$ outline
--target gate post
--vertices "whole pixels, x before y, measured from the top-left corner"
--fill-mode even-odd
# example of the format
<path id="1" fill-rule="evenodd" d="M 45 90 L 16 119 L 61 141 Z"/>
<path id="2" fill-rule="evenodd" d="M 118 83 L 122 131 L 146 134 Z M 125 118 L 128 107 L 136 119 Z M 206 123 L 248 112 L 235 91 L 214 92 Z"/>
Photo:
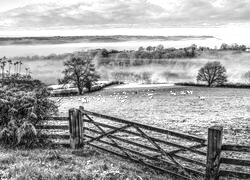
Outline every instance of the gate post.
<path id="1" fill-rule="evenodd" d="M 219 179 L 219 175 L 220 159 L 221 150 L 222 142 L 222 137 L 223 127 L 221 126 L 213 126 L 208 129 L 208 138 L 207 153 L 206 172 L 206 180 L 215 180 Z"/>
<path id="2" fill-rule="evenodd" d="M 84 120 L 84 113 L 83 115 L 82 110 L 84 110 L 84 107 L 83 106 L 79 106 L 80 114 L 81 114 L 81 118 L 82 126 L 81 125 L 82 129 L 82 143 L 84 147 L 84 141 L 86 140 L 85 137 L 84 133 L 85 131 L 85 124 L 83 118 Z"/>
<path id="3" fill-rule="evenodd" d="M 79 109 L 75 109 L 73 108 L 69 110 L 69 122 L 70 140 L 70 147 L 73 149 L 81 148 L 83 143 L 82 134 L 82 120 L 81 113 Z"/>

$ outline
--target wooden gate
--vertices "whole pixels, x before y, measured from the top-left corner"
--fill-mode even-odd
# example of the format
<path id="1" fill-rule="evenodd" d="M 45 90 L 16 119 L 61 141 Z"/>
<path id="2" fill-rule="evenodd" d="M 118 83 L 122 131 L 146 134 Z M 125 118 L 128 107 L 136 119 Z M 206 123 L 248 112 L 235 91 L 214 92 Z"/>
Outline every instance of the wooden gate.
<path id="1" fill-rule="evenodd" d="M 231 178 L 250 179 L 250 146 L 234 145 L 223 144 L 222 139 L 223 127 L 214 126 L 208 129 L 208 140 L 202 138 L 153 126 L 150 126 L 139 123 L 88 111 L 81 107 L 78 109 L 69 109 L 69 117 L 54 117 L 48 118 L 54 121 L 53 125 L 42 125 L 37 128 L 47 131 L 52 130 L 53 134 L 50 133 L 50 137 L 55 139 L 56 144 L 64 145 L 68 146 L 70 141 L 71 148 L 84 148 L 84 145 L 89 145 L 108 152 L 152 168 L 172 175 L 180 179 L 218 179 L 221 177 Z M 62 123 L 62 121 L 70 123 L 67 125 Z M 64 132 L 69 129 L 69 132 Z M 237 168 L 234 166 L 241 166 Z M 239 155 L 240 153 L 244 156 Z"/>
<path id="2" fill-rule="evenodd" d="M 133 122 L 122 119 L 88 111 L 82 108 L 80 109 L 84 126 L 83 129 L 83 138 L 85 140 L 81 143 L 92 146 L 133 161 L 167 173 L 183 179 L 193 179 L 205 176 L 206 158 L 206 141 L 205 139 L 168 130 L 154 127 L 135 122 Z"/>

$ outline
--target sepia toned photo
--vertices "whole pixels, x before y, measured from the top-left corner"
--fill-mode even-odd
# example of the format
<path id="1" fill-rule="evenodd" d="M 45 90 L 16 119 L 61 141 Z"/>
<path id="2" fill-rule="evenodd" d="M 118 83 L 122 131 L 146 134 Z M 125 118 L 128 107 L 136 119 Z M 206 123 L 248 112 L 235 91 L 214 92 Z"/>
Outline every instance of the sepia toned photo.
<path id="1" fill-rule="evenodd" d="M 250 179 L 250 0 L 235 1 L 231 0 L 87 0 L 0 0 L 0 180 L 187 180 L 231 180 Z"/>

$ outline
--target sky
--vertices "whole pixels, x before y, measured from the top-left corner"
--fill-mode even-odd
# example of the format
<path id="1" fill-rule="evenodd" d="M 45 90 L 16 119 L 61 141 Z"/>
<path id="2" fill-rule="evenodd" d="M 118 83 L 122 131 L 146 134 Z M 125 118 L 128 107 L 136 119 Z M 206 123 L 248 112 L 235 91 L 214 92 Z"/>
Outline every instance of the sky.
<path id="1" fill-rule="evenodd" d="M 0 0 L 0 36 L 38 36 L 69 35 L 115 35 L 119 34 L 126 35 L 215 35 L 240 36 L 250 38 L 250 0 L 242 0 L 238 1 L 234 0 L 69 0 Z"/>

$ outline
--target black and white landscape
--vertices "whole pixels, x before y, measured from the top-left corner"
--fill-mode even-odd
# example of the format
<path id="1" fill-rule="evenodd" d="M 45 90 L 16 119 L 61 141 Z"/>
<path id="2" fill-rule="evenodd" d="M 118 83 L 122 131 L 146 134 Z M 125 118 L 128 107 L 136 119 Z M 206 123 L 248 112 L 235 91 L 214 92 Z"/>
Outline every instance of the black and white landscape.
<path id="1" fill-rule="evenodd" d="M 37 179 L 41 180 L 68 179 L 126 180 L 171 179 L 250 179 L 250 2 L 246 0 L 237 1 L 229 0 L 95 0 L 88 1 L 76 0 L 1 0 L 0 5 L 0 180 L 15 179 L 20 180 Z"/>

